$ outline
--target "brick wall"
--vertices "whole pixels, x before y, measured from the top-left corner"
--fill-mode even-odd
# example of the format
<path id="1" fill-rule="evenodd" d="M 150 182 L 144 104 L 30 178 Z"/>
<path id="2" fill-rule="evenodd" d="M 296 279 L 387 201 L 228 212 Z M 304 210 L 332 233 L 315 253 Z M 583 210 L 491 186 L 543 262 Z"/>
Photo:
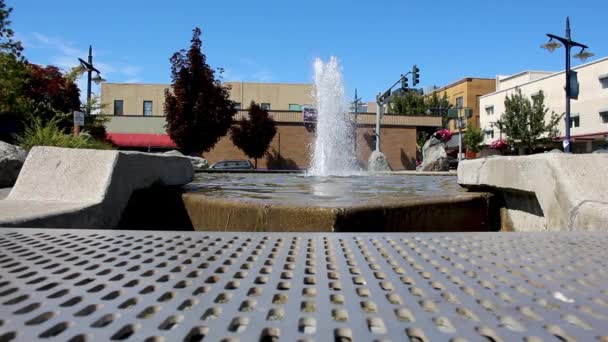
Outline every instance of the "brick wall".
<path id="1" fill-rule="evenodd" d="M 277 132 L 265 157 L 258 160 L 258 168 L 283 169 L 307 168 L 310 160 L 310 151 L 314 142 L 314 134 L 307 131 L 302 124 L 288 123 L 277 123 Z M 381 148 L 387 157 L 392 170 L 415 169 L 416 145 L 416 128 L 411 126 L 389 127 L 382 128 Z M 229 136 L 224 136 L 212 150 L 203 155 L 211 163 L 226 159 L 248 159 L 243 152 L 234 146 Z M 357 141 L 357 156 L 362 166 L 367 168 L 367 159 L 374 148 L 373 137 L 373 126 L 358 128 Z"/>

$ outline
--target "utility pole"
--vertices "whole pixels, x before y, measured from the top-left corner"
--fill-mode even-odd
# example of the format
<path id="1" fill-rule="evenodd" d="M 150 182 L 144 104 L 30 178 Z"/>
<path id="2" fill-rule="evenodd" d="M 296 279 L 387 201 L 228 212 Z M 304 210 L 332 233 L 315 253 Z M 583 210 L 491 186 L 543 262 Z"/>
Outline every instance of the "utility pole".
<path id="1" fill-rule="evenodd" d="M 358 107 L 361 101 L 361 98 L 358 98 L 357 93 L 357 88 L 355 88 L 355 92 L 353 104 L 354 104 L 355 127 L 354 132 L 354 150 L 356 154 L 357 148 L 357 138 L 358 118 Z"/>
<path id="2" fill-rule="evenodd" d="M 376 147 L 375 145 L 376 151 L 380 152 L 380 137 L 381 121 L 383 114 L 384 109 L 383 107 L 388 104 L 391 94 L 392 88 L 394 88 L 398 83 L 402 82 L 402 88 L 404 91 L 408 88 L 407 83 L 407 75 L 411 74 L 415 76 L 413 82 L 415 82 L 414 85 L 418 83 L 419 77 L 419 73 L 420 69 L 414 64 L 412 71 L 407 72 L 406 74 L 402 74 L 400 78 L 394 83 L 383 93 L 378 93 L 376 100 L 377 105 L 376 116 Z"/>

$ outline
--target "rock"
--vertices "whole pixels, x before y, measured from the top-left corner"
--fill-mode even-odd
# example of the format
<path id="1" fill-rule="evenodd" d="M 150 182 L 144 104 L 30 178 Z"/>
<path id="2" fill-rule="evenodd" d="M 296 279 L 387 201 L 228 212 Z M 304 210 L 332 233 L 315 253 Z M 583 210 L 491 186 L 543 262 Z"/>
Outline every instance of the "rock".
<path id="1" fill-rule="evenodd" d="M 203 158 L 199 157 L 191 156 L 187 156 L 176 150 L 173 150 L 165 152 L 162 154 L 181 157 L 188 158 L 190 161 L 195 170 L 200 170 L 209 168 L 209 165 L 207 160 Z"/>
<path id="2" fill-rule="evenodd" d="M 604 153 L 608 153 L 608 149 L 599 149 L 592 152 L 593 153 L 599 153 L 597 154 Z"/>
<path id="3" fill-rule="evenodd" d="M 106 150 L 73 149 L 41 146 L 32 148 L 23 166 L 20 174 L 12 190 L 5 200 L 0 200 L 0 226 L 36 227 L 89 228 L 114 228 L 119 222 L 133 192 L 155 186 L 177 186 L 186 184 L 193 180 L 194 171 L 187 158 L 148 153 Z"/>
<path id="4" fill-rule="evenodd" d="M 19 147 L 0 141 L 0 187 L 10 187 L 15 183 L 28 152 Z"/>
<path id="5" fill-rule="evenodd" d="M 419 169 L 421 171 L 449 171 L 449 164 L 447 159 L 447 155 L 445 151 L 445 143 L 433 136 L 424 144 L 422 149 L 423 159 L 422 163 Z"/>
<path id="6" fill-rule="evenodd" d="M 461 162 L 458 169 L 458 183 L 465 187 L 492 191 L 500 196 L 505 205 L 501 218 L 504 228 L 519 231 L 571 231 L 575 230 L 598 231 L 608 231 L 608 177 L 608 154 L 583 154 L 545 153 L 527 156 L 485 158 Z"/>
<path id="7" fill-rule="evenodd" d="M 368 161 L 368 171 L 391 171 L 391 169 L 385 156 L 382 152 L 376 150 L 371 153 L 369 158 Z"/>

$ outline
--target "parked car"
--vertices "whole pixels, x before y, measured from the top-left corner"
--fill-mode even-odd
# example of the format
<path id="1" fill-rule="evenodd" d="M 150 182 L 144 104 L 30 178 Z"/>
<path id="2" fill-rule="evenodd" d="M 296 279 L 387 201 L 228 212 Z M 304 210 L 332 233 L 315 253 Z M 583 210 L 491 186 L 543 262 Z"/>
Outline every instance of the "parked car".
<path id="1" fill-rule="evenodd" d="M 248 160 L 223 160 L 213 164 L 210 168 L 212 169 L 223 170 L 243 170 L 254 169 L 254 167 L 252 163 Z"/>

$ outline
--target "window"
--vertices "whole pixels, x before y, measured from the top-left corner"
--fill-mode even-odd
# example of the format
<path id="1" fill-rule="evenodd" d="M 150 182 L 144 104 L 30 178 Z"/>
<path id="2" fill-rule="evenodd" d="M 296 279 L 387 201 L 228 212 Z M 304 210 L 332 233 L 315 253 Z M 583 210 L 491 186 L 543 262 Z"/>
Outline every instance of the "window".
<path id="1" fill-rule="evenodd" d="M 456 99 L 456 108 L 463 108 L 463 97 L 459 97 L 457 98 Z"/>
<path id="2" fill-rule="evenodd" d="M 600 115 L 602 119 L 602 123 L 608 123 L 608 110 L 604 110 L 606 111 L 602 111 L 601 110 Z"/>
<path id="3" fill-rule="evenodd" d="M 241 104 L 240 102 L 236 102 L 234 103 L 234 107 L 236 110 L 240 110 L 241 108 Z"/>
<path id="4" fill-rule="evenodd" d="M 114 100 L 114 115 L 123 115 L 123 100 Z"/>
<path id="5" fill-rule="evenodd" d="M 292 111 L 300 111 L 301 109 L 301 105 L 297 104 L 289 104 L 289 110 Z"/>
<path id="6" fill-rule="evenodd" d="M 486 106 L 485 108 L 487 116 L 488 115 L 493 115 L 494 113 L 494 106 Z"/>
<path id="7" fill-rule="evenodd" d="M 487 129 L 485 132 L 486 138 L 489 139 L 493 139 L 494 137 L 494 133 L 493 129 Z"/>
<path id="8" fill-rule="evenodd" d="M 270 103 L 261 103 L 260 107 L 263 109 L 268 110 L 272 109 L 271 108 L 271 107 Z"/>
<path id="9" fill-rule="evenodd" d="M 143 101 L 143 115 L 146 116 L 152 116 L 153 108 L 153 102 L 151 101 Z"/>
<path id="10" fill-rule="evenodd" d="M 580 127 L 580 118 L 578 114 L 573 114 L 570 118 L 570 128 Z"/>
<path id="11" fill-rule="evenodd" d="M 608 88 L 608 75 L 602 75 L 598 77 L 601 85 L 601 88 L 606 89 Z"/>

